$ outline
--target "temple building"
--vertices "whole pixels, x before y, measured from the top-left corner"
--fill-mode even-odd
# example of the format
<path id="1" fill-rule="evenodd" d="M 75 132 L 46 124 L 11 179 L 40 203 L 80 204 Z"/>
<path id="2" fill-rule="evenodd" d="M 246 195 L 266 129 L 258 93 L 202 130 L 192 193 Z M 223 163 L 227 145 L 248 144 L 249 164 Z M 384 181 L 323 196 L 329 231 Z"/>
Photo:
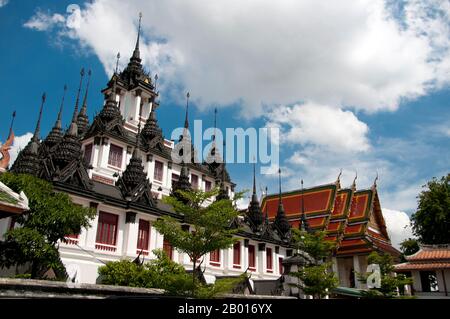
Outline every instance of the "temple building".
<path id="1" fill-rule="evenodd" d="M 395 265 L 395 271 L 398 273 L 402 273 L 412 278 L 413 281 L 411 293 L 420 298 L 449 298 L 450 272 L 450 244 L 445 245 L 421 245 L 420 250 L 412 255 L 406 257 L 406 262 Z"/>
<path id="2" fill-rule="evenodd" d="M 140 54 L 140 25 L 134 50 L 127 66 L 121 71 L 116 68 L 105 88 L 101 91 L 104 96 L 104 104 L 91 122 L 88 116 L 88 96 L 91 73 L 81 69 L 73 113 L 68 130 L 63 129 L 62 109 L 66 106 L 65 96 L 67 89 L 65 85 L 59 106 L 54 110 L 45 105 L 46 95 L 42 96 L 37 122 L 32 139 L 21 151 L 10 169 L 11 172 L 31 174 L 51 182 L 56 190 L 70 195 L 74 203 L 95 209 L 97 214 L 90 227 L 82 230 L 80 234 L 67 234 L 66 240 L 59 245 L 60 256 L 73 282 L 96 283 L 98 279 L 98 267 L 109 261 L 117 261 L 125 258 L 134 259 L 139 255 L 147 260 L 155 257 L 152 251 L 157 248 L 164 249 L 172 259 L 189 268 L 191 264 L 189 257 L 173 248 L 152 225 L 160 216 L 169 215 L 183 223 L 183 218 L 161 200 L 163 196 L 168 196 L 178 189 L 200 189 L 207 191 L 217 187 L 221 190 L 217 198 L 233 198 L 235 185 L 231 180 L 224 162 L 182 162 L 178 164 L 172 161 L 171 153 L 179 143 L 190 143 L 189 131 L 189 93 L 187 97 L 183 134 L 177 143 L 165 138 L 157 120 L 157 112 L 160 105 L 157 87 L 157 75 L 153 78 L 144 71 Z M 282 228 L 275 228 L 262 215 L 254 184 L 253 196 L 248 216 L 243 216 L 234 221 L 233 225 L 242 229 L 236 236 L 240 239 L 233 247 L 212 252 L 208 254 L 202 264 L 205 278 L 212 282 L 216 276 L 237 276 L 246 271 L 252 272 L 252 281 L 279 279 L 282 272 L 282 259 L 291 251 L 287 236 L 286 222 Z M 44 113 L 57 113 L 55 123 L 47 136 L 41 136 L 41 119 Z M 10 217 L 0 221 L 0 237 L 11 227 L 18 227 Z M 197 156 L 194 147 L 190 144 L 192 157 Z M 214 156 L 219 155 L 213 147 L 210 153 Z"/>
<path id="3" fill-rule="evenodd" d="M 336 245 L 332 260 L 333 270 L 338 276 L 340 286 L 346 287 L 365 288 L 363 284 L 357 280 L 357 273 L 366 273 L 367 265 L 367 256 L 373 251 L 391 254 L 397 259 L 401 253 L 392 246 L 387 231 L 381 208 L 375 180 L 371 188 L 356 190 L 356 177 L 351 187 L 341 188 L 340 175 L 334 183 L 296 190 L 283 193 L 280 198 L 279 194 L 268 195 L 262 201 L 262 211 L 268 215 L 269 220 L 276 222 L 279 217 L 280 205 L 284 206 L 284 214 L 292 228 L 302 228 L 308 231 L 318 230 L 327 232 L 327 240 L 333 241 Z"/>
<path id="4" fill-rule="evenodd" d="M 37 122 L 32 139 L 19 154 L 9 171 L 34 175 L 51 182 L 56 190 L 70 195 L 74 203 L 95 209 L 97 214 L 90 227 L 82 230 L 80 234 L 67 234 L 66 240 L 59 245 L 60 256 L 73 282 L 94 283 L 98 282 L 98 268 L 107 262 L 135 258 L 140 255 L 147 259 L 156 258 L 152 252 L 156 248 L 164 249 L 171 258 L 190 269 L 191 265 L 189 257 L 173 248 L 152 225 L 161 216 L 171 216 L 184 223 L 183 217 L 162 201 L 162 197 L 174 194 L 177 189 L 200 189 L 206 191 L 219 187 L 218 199 L 227 198 L 233 199 L 235 185 L 231 180 L 224 161 L 183 161 L 178 164 L 172 160 L 172 152 L 183 142 L 182 152 L 189 151 L 192 160 L 197 156 L 189 136 L 189 92 L 186 97 L 186 108 L 184 120 L 184 131 L 178 142 L 166 139 L 158 123 L 157 115 L 160 105 L 156 74 L 153 78 L 143 68 L 140 53 L 140 22 L 136 44 L 128 64 L 124 70 L 119 71 L 117 66 L 107 85 L 101 92 L 104 96 L 103 106 L 91 121 L 88 117 L 88 97 L 91 73 L 81 69 L 72 118 L 67 130 L 63 129 L 62 109 L 66 106 L 65 96 L 67 89 L 65 85 L 59 106 L 51 110 L 45 105 L 46 95 L 42 96 Z M 350 188 L 341 188 L 339 178 L 335 183 L 283 193 L 280 170 L 278 193 L 258 198 L 256 190 L 256 166 L 253 170 L 253 188 L 249 207 L 230 225 L 240 229 L 236 235 L 239 240 L 233 247 L 208 253 L 202 264 L 205 279 L 210 282 L 220 277 L 237 276 L 246 271 L 251 273 L 252 291 L 264 286 L 265 293 L 280 294 L 283 276 L 283 259 L 295 255 L 291 241 L 291 227 L 301 227 L 306 230 L 327 230 L 329 240 L 337 243 L 333 258 L 333 270 L 338 274 L 341 287 L 361 287 L 354 273 L 366 271 L 367 255 L 373 251 L 383 251 L 397 256 L 399 252 L 392 247 L 385 225 L 375 182 L 370 189 L 356 190 L 356 182 Z M 59 110 L 53 127 L 46 137 L 41 136 L 41 120 L 43 113 L 51 114 Z M 0 220 L 0 237 L 11 227 L 18 227 L 10 217 Z M 220 157 L 214 142 L 209 155 Z"/>

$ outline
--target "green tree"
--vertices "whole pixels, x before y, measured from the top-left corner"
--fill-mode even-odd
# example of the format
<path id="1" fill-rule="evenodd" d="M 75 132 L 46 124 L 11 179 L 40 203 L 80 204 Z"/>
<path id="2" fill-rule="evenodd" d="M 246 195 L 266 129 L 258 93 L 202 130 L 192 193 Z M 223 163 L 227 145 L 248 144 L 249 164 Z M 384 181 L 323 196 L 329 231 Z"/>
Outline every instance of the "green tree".
<path id="1" fill-rule="evenodd" d="M 450 243 L 450 173 L 446 176 L 444 176 L 439 180 L 434 178 L 425 185 L 423 186 L 424 190 L 418 196 L 419 201 L 417 210 L 411 217 L 414 234 L 418 237 L 419 242 L 426 244 L 445 244 Z"/>
<path id="2" fill-rule="evenodd" d="M 16 192 L 24 191 L 29 200 L 29 211 L 17 216 L 16 221 L 21 227 L 10 230 L 5 234 L 5 240 L 0 243 L 0 267 L 31 264 L 30 278 L 41 278 L 47 269 L 52 268 L 58 275 L 65 276 L 65 270 L 59 257 L 57 247 L 58 241 L 63 241 L 66 235 L 80 233 L 81 228 L 90 226 L 89 221 L 95 217 L 95 211 L 73 204 L 69 196 L 64 193 L 55 192 L 51 184 L 45 181 L 30 175 L 23 174 L 3 173 L 0 177 L 1 181 Z"/>
<path id="3" fill-rule="evenodd" d="M 305 294 L 311 295 L 315 298 L 321 299 L 328 294 L 332 289 L 336 288 L 338 284 L 338 280 L 335 274 L 329 270 L 331 267 L 331 263 L 325 261 L 330 258 L 335 245 L 333 242 L 325 241 L 326 231 L 307 232 L 296 229 L 292 229 L 292 233 L 293 243 L 297 250 L 307 253 L 311 260 L 311 261 L 301 268 L 296 272 L 292 272 L 289 274 L 300 279 L 300 284 L 294 285 L 301 289 L 302 289 Z"/>
<path id="4" fill-rule="evenodd" d="M 401 258 L 402 262 L 406 261 L 405 255 L 406 257 L 415 253 L 420 249 L 419 244 L 417 240 L 412 238 L 409 238 L 400 243 L 400 249 L 402 253 Z"/>
<path id="5" fill-rule="evenodd" d="M 214 250 L 229 248 L 234 244 L 236 240 L 233 236 L 239 229 L 231 227 L 231 222 L 240 214 L 234 206 L 232 201 L 228 199 L 223 199 L 214 201 L 208 205 L 205 204 L 220 192 L 215 188 L 214 190 L 206 192 L 199 190 L 192 190 L 188 191 L 178 190 L 181 200 L 174 196 L 164 197 L 165 203 L 171 205 L 176 212 L 184 217 L 184 222 L 190 225 L 191 231 L 182 228 L 180 222 L 171 217 L 167 216 L 161 218 L 154 225 L 158 232 L 162 234 L 167 241 L 179 251 L 187 254 L 192 262 L 192 294 L 195 295 L 195 291 L 197 284 L 196 279 L 198 275 L 197 270 L 197 264 L 204 255 Z M 235 195 L 235 200 L 241 197 L 241 193 Z"/>
<path id="6" fill-rule="evenodd" d="M 125 260 L 114 262 L 110 262 L 99 268 L 100 282 L 103 284 L 149 288 L 155 288 L 164 289 L 168 295 L 175 296 L 187 296 L 192 295 L 193 285 L 191 277 L 186 271 L 183 266 L 171 260 L 164 251 L 158 249 L 153 251 L 157 258 L 151 260 L 143 265 L 137 264 L 129 260 Z M 240 277 L 231 279 L 222 279 L 218 280 L 213 284 L 208 285 L 196 283 L 195 293 L 194 297 L 201 298 L 212 298 L 222 293 L 230 292 L 241 280 L 245 280 L 244 274 Z"/>
<path id="7" fill-rule="evenodd" d="M 403 291 L 403 287 L 407 284 L 412 284 L 411 278 L 407 278 L 405 275 L 401 274 L 395 275 L 394 270 L 394 261 L 392 256 L 388 254 L 379 254 L 376 252 L 372 252 L 368 257 L 368 264 L 376 264 L 380 266 L 381 280 L 381 287 L 369 289 L 367 292 L 365 292 L 366 297 L 372 298 L 376 297 L 385 298 L 393 298 L 397 296 L 397 290 L 398 288 L 401 295 Z M 367 278 L 369 274 L 360 275 L 359 280 L 363 282 L 367 282 Z"/>
<path id="8" fill-rule="evenodd" d="M 151 260 L 143 265 L 138 264 L 128 260 L 123 260 L 115 262 L 108 262 L 105 266 L 99 267 L 98 272 L 100 276 L 100 282 L 104 284 L 135 287 L 164 289 L 167 294 L 183 296 L 188 294 L 192 289 L 192 284 L 191 277 L 186 272 L 183 266 L 171 260 L 164 251 L 158 249 L 153 251 L 157 258 Z"/>

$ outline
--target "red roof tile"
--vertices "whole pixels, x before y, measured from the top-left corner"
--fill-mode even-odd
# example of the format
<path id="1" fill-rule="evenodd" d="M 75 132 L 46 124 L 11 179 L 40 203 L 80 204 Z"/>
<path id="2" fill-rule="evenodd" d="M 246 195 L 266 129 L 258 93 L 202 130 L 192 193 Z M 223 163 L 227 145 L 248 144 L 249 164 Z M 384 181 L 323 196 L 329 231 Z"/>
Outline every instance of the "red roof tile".
<path id="1" fill-rule="evenodd" d="M 395 265 L 395 270 L 398 271 L 420 270 L 426 270 L 445 269 L 450 269 L 450 262 L 415 262 L 417 263 L 411 262 L 408 262 L 404 263 Z"/>
<path id="2" fill-rule="evenodd" d="M 442 246 L 422 246 L 420 250 L 416 253 L 412 255 L 408 256 L 406 256 L 406 259 L 411 262 L 417 261 L 432 260 L 437 261 L 444 260 L 450 262 L 450 247 L 449 245 L 445 246 L 446 245 Z"/>

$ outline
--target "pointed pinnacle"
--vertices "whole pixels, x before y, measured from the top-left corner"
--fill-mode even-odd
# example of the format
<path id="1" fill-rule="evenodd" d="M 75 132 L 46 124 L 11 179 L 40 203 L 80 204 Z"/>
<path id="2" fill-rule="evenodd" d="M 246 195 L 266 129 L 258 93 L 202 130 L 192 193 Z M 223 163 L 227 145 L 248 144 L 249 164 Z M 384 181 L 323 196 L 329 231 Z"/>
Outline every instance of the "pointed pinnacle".
<path id="1" fill-rule="evenodd" d="M 39 140 L 40 130 L 40 126 L 42 115 L 43 107 L 46 100 L 46 93 L 44 92 L 42 96 L 42 98 L 39 115 L 38 120 L 33 137 L 33 140 L 37 141 Z"/>

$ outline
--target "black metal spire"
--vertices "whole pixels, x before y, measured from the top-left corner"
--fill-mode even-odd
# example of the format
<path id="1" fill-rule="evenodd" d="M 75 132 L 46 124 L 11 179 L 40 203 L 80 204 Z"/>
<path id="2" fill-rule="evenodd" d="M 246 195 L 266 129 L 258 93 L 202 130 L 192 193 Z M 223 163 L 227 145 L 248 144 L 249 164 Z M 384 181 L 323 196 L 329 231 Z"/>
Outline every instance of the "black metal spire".
<path id="1" fill-rule="evenodd" d="M 38 154 L 39 150 L 39 146 L 40 124 L 44 105 L 46 100 L 46 95 L 44 91 L 42 97 L 39 114 L 34 134 L 30 141 L 22 151 L 18 155 L 16 160 L 11 167 L 11 171 L 15 173 L 22 174 L 28 174 L 38 176 L 40 170 L 41 164 Z"/>
<path id="2" fill-rule="evenodd" d="M 88 77 L 85 94 L 84 97 L 82 107 L 79 114 L 78 115 L 77 119 L 78 135 L 82 135 L 86 132 L 89 122 L 89 120 L 87 114 L 87 101 L 89 89 L 91 74 L 92 74 L 90 69 L 88 72 Z"/>
<path id="3" fill-rule="evenodd" d="M 178 181 L 174 182 L 172 186 L 171 195 L 176 197 L 179 200 L 185 203 L 188 201 L 177 192 L 179 190 L 187 191 L 192 189 L 192 186 L 189 180 L 189 178 L 187 168 L 185 163 L 182 159 L 181 166 L 180 175 Z"/>
<path id="4" fill-rule="evenodd" d="M 136 145 L 133 151 L 132 156 L 126 168 L 121 177 L 118 181 L 119 186 L 122 182 L 126 189 L 125 188 L 126 195 L 131 196 L 132 194 L 131 192 L 139 185 L 147 179 L 147 176 L 144 170 L 141 157 L 139 155 L 139 141 L 141 124 L 139 120 L 138 127 L 138 131 L 136 135 L 136 142 L 135 140 Z"/>
<path id="5" fill-rule="evenodd" d="M 71 123 L 68 130 L 66 132 L 54 153 L 54 160 L 57 165 L 61 169 L 73 161 L 80 159 L 82 153 L 81 150 L 81 143 L 78 136 L 77 118 L 78 114 L 79 98 L 81 90 L 83 78 L 85 74 L 83 67 L 80 72 L 80 82 L 77 94 L 77 98 L 72 119 Z"/>
<path id="6" fill-rule="evenodd" d="M 39 142 L 40 130 L 40 125 L 42 116 L 43 106 L 46 100 L 46 93 L 44 92 L 41 99 L 41 103 L 39 115 L 34 134 L 32 138 L 33 141 L 38 142 Z"/>
<path id="7" fill-rule="evenodd" d="M 302 201 L 301 210 L 301 217 L 300 230 L 309 232 L 309 227 L 305 214 L 304 201 L 305 197 L 304 196 L 303 179 L 301 179 L 301 197 Z"/>
<path id="8" fill-rule="evenodd" d="M 279 177 L 279 202 L 277 214 L 275 220 L 275 225 L 279 232 L 282 238 L 286 238 L 290 230 L 290 225 L 285 214 L 284 207 L 282 202 L 281 181 L 281 169 L 280 167 L 278 171 Z"/>
<path id="9" fill-rule="evenodd" d="M 9 132 L 8 138 L 7 138 L 8 140 L 11 136 L 13 132 L 13 126 L 16 115 L 16 111 L 13 111 L 12 116 L 10 127 Z"/>
<path id="10" fill-rule="evenodd" d="M 62 128 L 62 115 L 65 97 L 67 90 L 67 85 L 64 85 L 64 89 L 62 97 L 59 111 L 56 122 L 44 142 L 46 145 L 50 147 L 57 144 L 61 139 L 63 137 Z"/>
<path id="11" fill-rule="evenodd" d="M 225 139 L 223 142 L 223 151 L 224 153 L 223 158 L 224 156 L 223 161 L 220 166 L 221 170 L 220 189 L 220 191 L 217 197 L 217 200 L 225 199 L 229 199 L 228 191 L 227 190 L 225 184 L 226 179 L 227 175 L 226 169 L 225 154 Z"/>
<path id="12" fill-rule="evenodd" d="M 113 81 L 111 91 L 104 106 L 99 115 L 102 120 L 108 122 L 114 119 L 115 118 L 121 117 L 120 111 L 119 110 L 117 106 L 116 95 L 116 87 L 117 77 L 115 73 L 111 79 L 112 83 Z"/>
<path id="13" fill-rule="evenodd" d="M 256 231 L 259 229 L 263 222 L 263 216 L 256 192 L 256 163 L 254 163 L 253 166 L 253 191 L 251 200 L 249 204 L 248 211 L 248 216 L 250 220 L 253 227 L 253 230 Z"/>
<path id="14" fill-rule="evenodd" d="M 152 107 L 150 113 L 150 114 L 146 122 L 142 131 L 142 136 L 148 143 L 156 137 L 161 137 L 162 139 L 162 131 L 158 124 L 156 117 L 155 110 L 155 106 L 152 102 Z M 154 99 L 154 97 L 151 98 Z"/>
<path id="15" fill-rule="evenodd" d="M 142 13 L 140 11 L 139 16 L 139 18 L 138 31 L 136 43 L 134 51 L 131 59 L 129 60 L 134 61 L 141 62 L 140 55 L 139 44 L 140 40 L 141 24 L 142 17 Z"/>
<path id="16" fill-rule="evenodd" d="M 79 99 L 83 80 L 83 78 L 85 74 L 84 68 L 82 68 L 80 72 L 80 81 L 78 90 L 77 95 L 74 111 L 71 123 L 69 129 L 66 134 L 69 134 L 73 136 L 78 136 L 77 119 L 79 103 Z"/>

